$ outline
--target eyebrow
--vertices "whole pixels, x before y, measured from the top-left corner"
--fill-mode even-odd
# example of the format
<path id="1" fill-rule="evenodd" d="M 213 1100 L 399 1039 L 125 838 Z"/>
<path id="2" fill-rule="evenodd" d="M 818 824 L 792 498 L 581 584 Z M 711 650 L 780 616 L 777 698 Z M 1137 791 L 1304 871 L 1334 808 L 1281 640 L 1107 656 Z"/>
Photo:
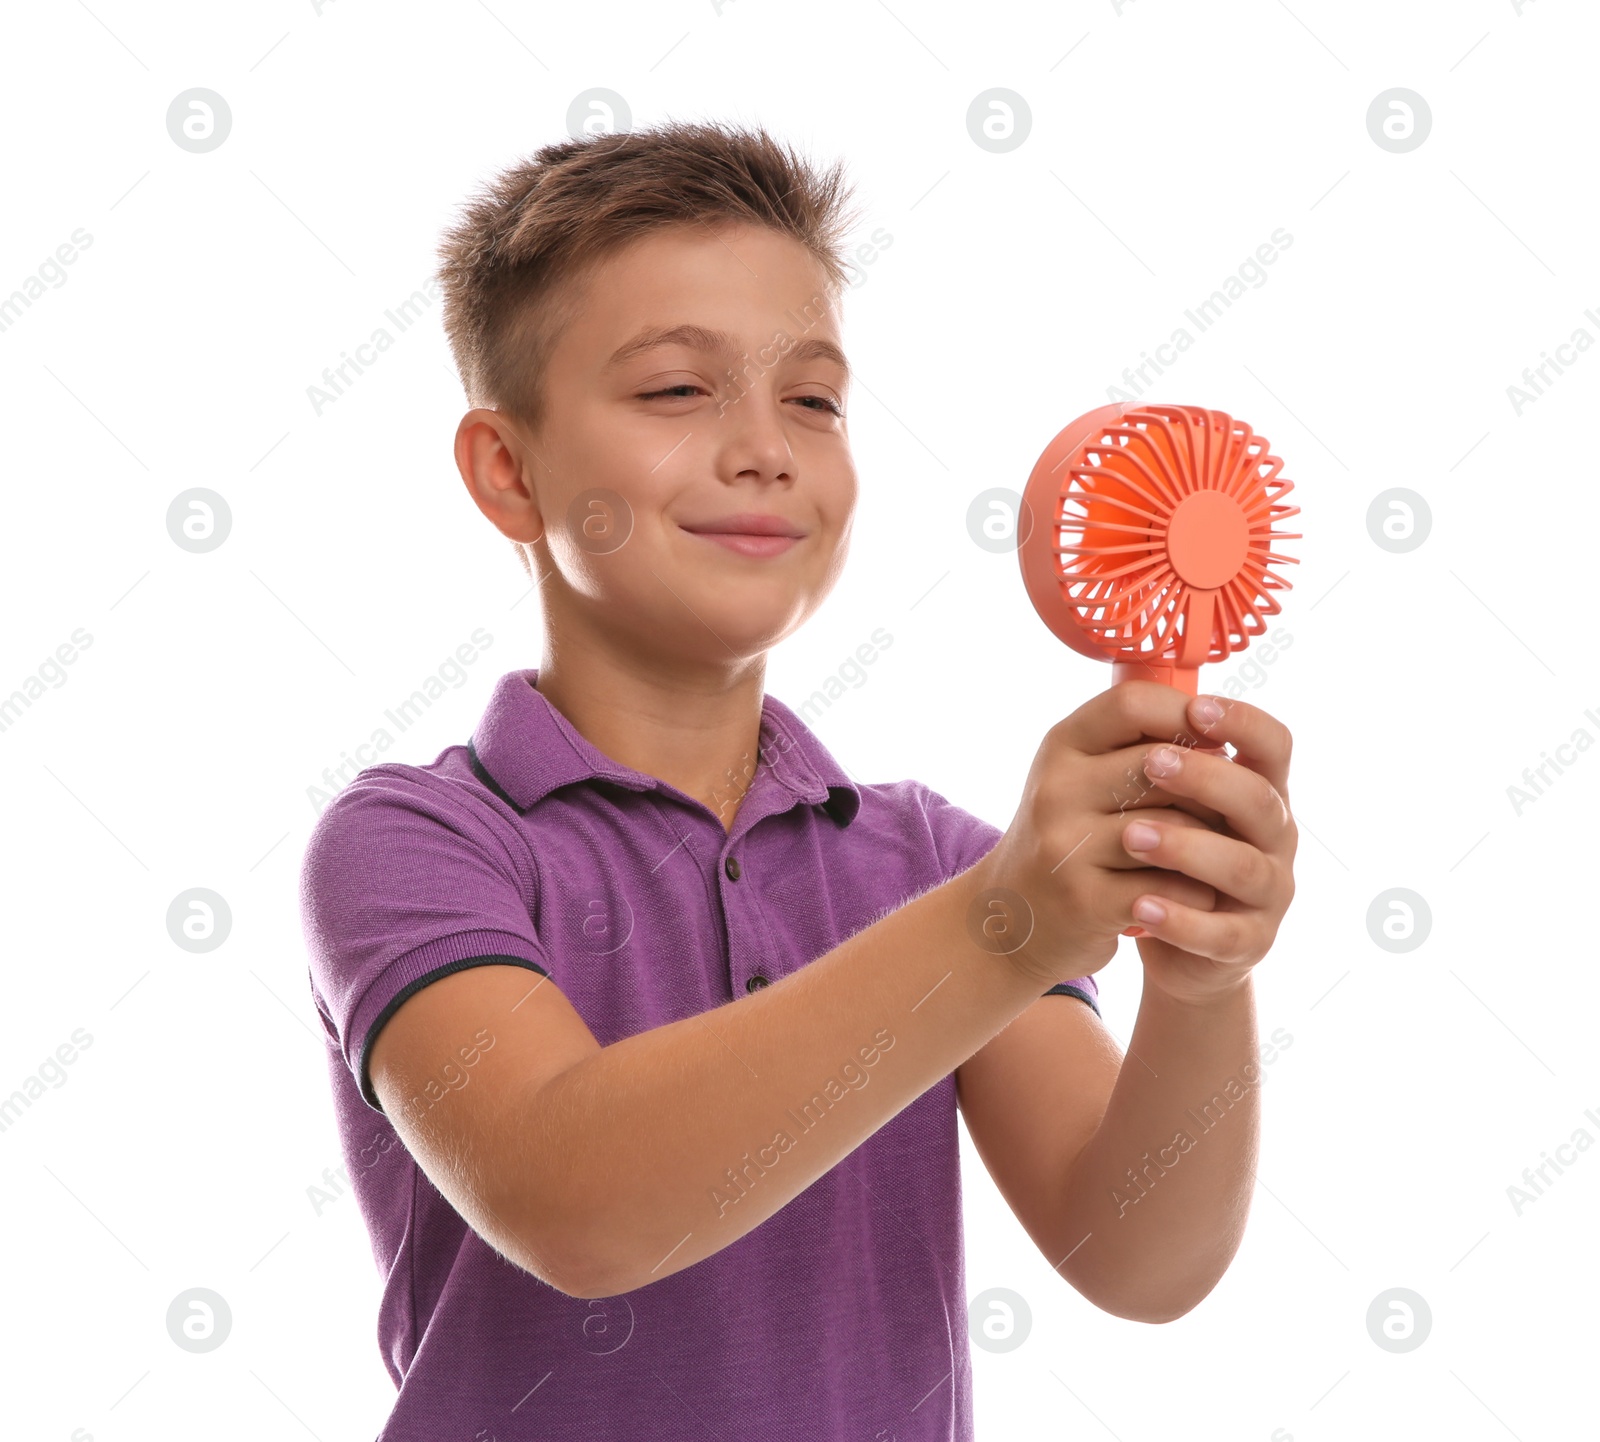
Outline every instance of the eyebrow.
<path id="1" fill-rule="evenodd" d="M 744 353 L 737 339 L 728 332 L 710 329 L 690 322 L 668 327 L 648 327 L 616 350 L 602 368 L 610 371 L 643 353 L 662 346 L 677 345 L 705 353 L 737 356 Z M 795 341 L 780 358 L 786 360 L 806 361 L 819 359 L 835 363 L 849 379 L 853 373 L 841 348 L 827 339 L 810 338 Z"/>

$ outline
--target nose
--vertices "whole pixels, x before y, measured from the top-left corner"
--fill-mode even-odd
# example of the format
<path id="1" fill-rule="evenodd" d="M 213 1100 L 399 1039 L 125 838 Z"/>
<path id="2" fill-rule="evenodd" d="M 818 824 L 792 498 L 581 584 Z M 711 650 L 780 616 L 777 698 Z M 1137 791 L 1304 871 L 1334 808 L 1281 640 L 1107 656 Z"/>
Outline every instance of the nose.
<path id="1" fill-rule="evenodd" d="M 726 474 L 732 478 L 755 476 L 760 479 L 792 481 L 797 478 L 797 463 L 789 441 L 781 405 L 770 385 L 759 379 L 741 389 L 733 390 L 721 410 L 719 420 L 719 444 Z"/>

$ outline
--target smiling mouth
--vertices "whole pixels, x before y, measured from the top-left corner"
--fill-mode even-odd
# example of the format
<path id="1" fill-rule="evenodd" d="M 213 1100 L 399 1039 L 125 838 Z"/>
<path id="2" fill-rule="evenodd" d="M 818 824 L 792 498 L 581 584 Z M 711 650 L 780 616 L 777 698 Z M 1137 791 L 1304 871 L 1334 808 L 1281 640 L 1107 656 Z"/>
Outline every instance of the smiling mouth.
<path id="1" fill-rule="evenodd" d="M 690 535 L 716 544 L 742 555 L 761 558 L 777 556 L 788 550 L 797 543 L 801 537 L 725 531 L 692 531 L 682 528 Z"/>

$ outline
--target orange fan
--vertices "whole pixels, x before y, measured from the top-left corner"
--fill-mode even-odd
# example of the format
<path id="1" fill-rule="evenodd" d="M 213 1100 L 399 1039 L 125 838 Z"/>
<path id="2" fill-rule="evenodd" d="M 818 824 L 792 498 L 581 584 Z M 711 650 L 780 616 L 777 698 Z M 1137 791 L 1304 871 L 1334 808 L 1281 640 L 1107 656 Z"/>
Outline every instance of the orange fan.
<path id="1" fill-rule="evenodd" d="M 1272 528 L 1301 509 L 1283 502 L 1294 483 L 1281 477 L 1282 462 L 1247 424 L 1217 410 L 1119 402 L 1091 411 L 1064 427 L 1040 456 L 1027 483 L 1017 527 L 1018 556 L 1030 600 L 1055 636 L 1083 655 L 1113 662 L 1113 682 L 1149 678 L 1197 695 L 1199 667 L 1242 650 L 1281 609 L 1271 593 L 1293 587 L 1270 566 L 1298 560 L 1273 550 L 1278 541 L 1301 538 Z"/>

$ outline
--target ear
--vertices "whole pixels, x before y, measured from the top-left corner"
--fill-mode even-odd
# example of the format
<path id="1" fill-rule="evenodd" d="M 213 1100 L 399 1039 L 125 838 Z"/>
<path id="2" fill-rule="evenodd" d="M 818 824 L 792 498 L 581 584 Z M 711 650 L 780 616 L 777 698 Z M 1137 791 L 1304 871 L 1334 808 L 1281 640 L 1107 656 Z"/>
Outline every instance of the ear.
<path id="1" fill-rule="evenodd" d="M 468 411 L 459 422 L 454 444 L 455 461 L 470 496 L 483 514 L 508 538 L 519 543 L 531 543 L 543 536 L 544 526 L 536 486 L 537 448 L 523 426 L 503 412 L 479 406 Z"/>

